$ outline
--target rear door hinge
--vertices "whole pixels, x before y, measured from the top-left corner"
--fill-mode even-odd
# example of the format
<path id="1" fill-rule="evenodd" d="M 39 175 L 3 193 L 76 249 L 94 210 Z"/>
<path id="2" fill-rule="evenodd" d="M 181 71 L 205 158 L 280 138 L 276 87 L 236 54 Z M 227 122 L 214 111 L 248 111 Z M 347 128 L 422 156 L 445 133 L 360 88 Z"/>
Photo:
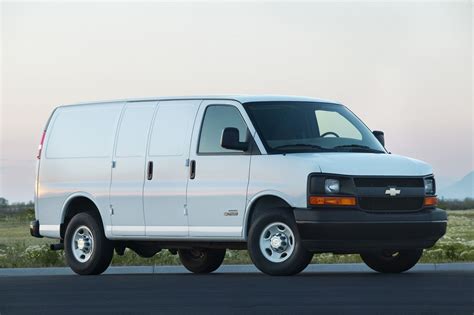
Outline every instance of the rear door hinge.
<path id="1" fill-rule="evenodd" d="M 109 205 L 110 209 L 110 215 L 114 215 L 114 210 L 112 205 L 111 204 Z"/>
<path id="2" fill-rule="evenodd" d="M 185 204 L 184 207 L 184 215 L 187 216 L 188 214 L 187 204 Z"/>

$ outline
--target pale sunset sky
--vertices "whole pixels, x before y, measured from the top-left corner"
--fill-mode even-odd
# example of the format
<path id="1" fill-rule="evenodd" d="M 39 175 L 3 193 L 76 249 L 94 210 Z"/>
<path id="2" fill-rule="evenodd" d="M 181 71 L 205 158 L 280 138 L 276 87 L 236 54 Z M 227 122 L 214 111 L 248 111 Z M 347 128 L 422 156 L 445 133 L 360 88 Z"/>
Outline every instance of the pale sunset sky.
<path id="1" fill-rule="evenodd" d="M 0 196 L 13 202 L 33 200 L 36 153 L 42 130 L 53 108 L 58 105 L 95 100 L 176 95 L 217 94 L 276 94 L 309 96 L 337 101 L 346 105 L 372 129 L 385 131 L 387 148 L 394 153 L 420 159 L 432 164 L 440 183 L 456 180 L 474 170 L 473 105 L 473 5 L 471 1 L 365 2 L 364 1 L 338 2 L 221 3 L 215 2 L 197 3 L 123 2 L 119 3 L 1 2 Z"/>

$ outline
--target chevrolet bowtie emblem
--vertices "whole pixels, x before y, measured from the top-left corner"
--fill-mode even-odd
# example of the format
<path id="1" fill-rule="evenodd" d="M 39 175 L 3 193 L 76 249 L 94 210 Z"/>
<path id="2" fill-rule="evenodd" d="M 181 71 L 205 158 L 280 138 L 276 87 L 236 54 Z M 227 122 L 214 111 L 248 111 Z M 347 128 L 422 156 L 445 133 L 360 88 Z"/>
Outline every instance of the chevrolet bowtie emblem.
<path id="1" fill-rule="evenodd" d="M 392 187 L 392 188 L 387 189 L 385 192 L 386 196 L 387 195 L 393 196 L 392 197 L 400 194 L 401 192 L 402 191 L 395 188 Z"/>

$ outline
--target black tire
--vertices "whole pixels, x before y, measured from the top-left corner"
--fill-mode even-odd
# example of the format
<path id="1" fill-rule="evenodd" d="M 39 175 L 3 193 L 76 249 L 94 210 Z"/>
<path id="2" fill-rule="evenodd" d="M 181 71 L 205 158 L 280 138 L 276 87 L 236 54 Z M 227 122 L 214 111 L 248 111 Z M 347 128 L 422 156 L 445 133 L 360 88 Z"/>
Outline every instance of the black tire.
<path id="1" fill-rule="evenodd" d="M 112 242 L 106 238 L 102 227 L 98 218 L 87 212 L 83 212 L 74 216 L 69 223 L 66 229 L 64 244 L 66 261 L 72 270 L 79 275 L 98 275 L 105 271 L 109 266 L 113 256 L 114 247 Z M 90 257 L 87 261 L 82 262 L 76 258 L 73 252 L 73 235 L 79 228 L 84 226 L 88 228 L 92 234 L 93 240 L 93 245 Z"/>
<path id="2" fill-rule="evenodd" d="M 415 249 L 411 250 L 389 251 L 381 251 L 366 253 L 361 253 L 360 255 L 365 264 L 372 269 L 378 272 L 383 273 L 400 273 L 408 270 L 415 266 L 421 257 L 423 253 L 423 249 Z"/>
<path id="3" fill-rule="evenodd" d="M 294 275 L 304 270 L 311 261 L 313 254 L 309 252 L 303 247 L 298 231 L 297 226 L 292 213 L 289 209 L 283 209 L 271 209 L 266 211 L 257 217 L 251 224 L 248 239 L 248 250 L 251 258 L 256 267 L 263 272 L 270 275 L 281 276 Z M 260 250 L 260 238 L 268 226 L 275 223 L 283 223 L 290 228 L 294 238 L 293 242 L 294 248 L 291 254 L 283 259 L 287 259 L 280 262 L 274 262 L 267 258 L 263 252 L 265 249 Z M 282 257 L 279 252 L 274 254 Z M 290 238 L 286 238 L 290 244 Z M 273 255 L 272 250 L 270 255 Z"/>
<path id="4" fill-rule="evenodd" d="M 183 264 L 185 268 L 194 273 L 203 274 L 212 272 L 219 268 L 223 261 L 226 253 L 226 249 L 179 249 L 178 252 L 181 263 Z"/>

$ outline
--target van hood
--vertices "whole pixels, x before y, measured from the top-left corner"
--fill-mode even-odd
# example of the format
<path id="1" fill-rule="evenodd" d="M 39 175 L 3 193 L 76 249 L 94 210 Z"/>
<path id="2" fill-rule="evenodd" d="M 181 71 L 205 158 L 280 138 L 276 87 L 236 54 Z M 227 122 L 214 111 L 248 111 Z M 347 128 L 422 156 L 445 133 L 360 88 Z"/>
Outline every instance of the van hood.
<path id="1" fill-rule="evenodd" d="M 300 158 L 311 160 L 317 164 L 322 173 L 328 173 L 345 175 L 394 176 L 425 176 L 433 173 L 432 167 L 427 163 L 414 159 L 398 155 L 390 154 L 358 153 L 302 153 L 298 154 Z"/>

